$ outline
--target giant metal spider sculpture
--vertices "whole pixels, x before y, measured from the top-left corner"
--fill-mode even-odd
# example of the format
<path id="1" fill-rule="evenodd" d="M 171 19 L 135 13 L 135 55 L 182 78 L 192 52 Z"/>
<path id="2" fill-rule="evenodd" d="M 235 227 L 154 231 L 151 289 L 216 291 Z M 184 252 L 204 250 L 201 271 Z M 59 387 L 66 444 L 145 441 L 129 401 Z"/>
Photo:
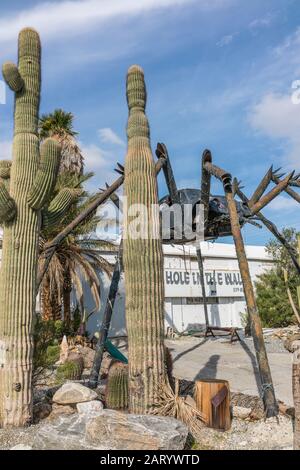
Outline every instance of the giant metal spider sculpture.
<path id="1" fill-rule="evenodd" d="M 170 232 L 171 237 L 166 233 L 162 233 L 163 243 L 184 244 L 194 240 L 190 238 L 186 238 L 184 233 L 178 233 L 178 227 L 176 227 L 172 209 L 174 205 L 184 206 L 189 203 L 193 208 L 194 223 L 191 230 L 196 240 L 196 228 L 197 206 L 202 203 L 204 207 L 204 240 L 214 240 L 220 237 L 232 235 L 230 218 L 226 196 L 210 194 L 210 180 L 212 175 L 224 182 L 230 178 L 230 174 L 212 164 L 212 157 L 209 150 L 204 151 L 202 159 L 202 176 L 201 189 L 177 189 L 176 183 L 167 149 L 164 144 L 158 143 L 156 151 L 157 158 L 165 158 L 166 162 L 163 168 L 164 174 L 169 193 L 160 200 L 160 211 L 169 216 L 172 224 Z M 300 195 L 293 190 L 292 186 L 300 186 L 299 175 L 294 176 L 294 171 L 281 180 L 284 174 L 278 174 L 280 169 L 274 171 L 272 166 L 263 178 L 249 200 L 243 193 L 239 183 L 235 178 L 232 185 L 233 194 L 238 196 L 241 201 L 235 201 L 239 219 L 239 223 L 242 228 L 247 222 L 261 229 L 260 221 L 276 237 L 289 253 L 297 270 L 300 275 L 300 268 L 297 257 L 297 252 L 287 241 L 279 231 L 274 223 L 267 219 L 260 211 L 284 190 L 299 203 Z M 273 181 L 276 186 L 269 192 L 265 194 L 268 186 Z"/>

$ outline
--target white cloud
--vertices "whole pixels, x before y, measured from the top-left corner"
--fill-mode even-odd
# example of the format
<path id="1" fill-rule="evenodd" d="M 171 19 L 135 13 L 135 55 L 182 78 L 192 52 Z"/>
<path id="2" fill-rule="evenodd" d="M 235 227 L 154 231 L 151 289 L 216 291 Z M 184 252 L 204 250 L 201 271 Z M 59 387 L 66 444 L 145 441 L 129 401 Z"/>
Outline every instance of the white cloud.
<path id="1" fill-rule="evenodd" d="M 101 22 L 115 18 L 117 16 L 126 16 L 146 13 L 152 10 L 184 5 L 196 2 L 195 0 L 99 0 L 64 0 L 66 1 L 46 2 L 41 3 L 31 8 L 27 8 L 11 15 L 2 16 L 0 23 L 0 42 L 15 40 L 20 29 L 26 26 L 31 26 L 39 30 L 44 37 L 56 39 L 56 38 L 68 35 L 76 35 L 97 26 Z M 222 8 L 232 4 L 233 0 L 201 0 L 201 3 L 197 2 L 197 6 L 206 11 Z"/>
<path id="2" fill-rule="evenodd" d="M 288 196 L 279 195 L 268 205 L 268 209 L 274 211 L 284 211 L 284 213 L 289 212 L 296 210 L 299 210 L 299 203 L 290 197 Z"/>
<path id="3" fill-rule="evenodd" d="M 297 51 L 300 46 L 300 27 L 298 27 L 292 34 L 288 35 L 285 39 L 280 45 L 275 48 L 275 53 L 277 56 L 281 56 L 287 53 L 292 53 L 296 52 L 295 47 Z"/>
<path id="4" fill-rule="evenodd" d="M 98 132 L 102 143 L 109 143 L 115 145 L 124 147 L 125 146 L 125 142 L 110 128 L 100 128 Z"/>
<path id="5" fill-rule="evenodd" d="M 237 32 L 232 34 L 223 36 L 220 40 L 216 45 L 219 47 L 222 47 L 227 46 L 232 43 L 232 42 L 234 39 L 239 33 Z"/>
<path id="6" fill-rule="evenodd" d="M 253 33 L 254 32 L 259 29 L 264 28 L 271 26 L 271 25 L 276 17 L 277 17 L 277 13 L 275 11 L 275 13 L 270 12 L 266 14 L 266 15 L 259 18 L 257 18 L 250 22 L 249 27 L 250 31 L 251 29 Z"/>
<path id="7" fill-rule="evenodd" d="M 12 142 L 7 140 L 0 142 L 0 160 L 10 160 L 12 157 Z"/>
<path id="8" fill-rule="evenodd" d="M 83 156 L 84 156 L 85 162 L 86 167 L 91 170 L 96 170 L 103 169 L 110 164 L 112 164 L 111 160 L 112 156 L 110 152 L 102 149 L 98 146 L 94 144 L 87 144 L 89 145 L 80 144 Z"/>
<path id="9" fill-rule="evenodd" d="M 296 168 L 299 168 L 300 153 L 300 134 L 299 130 L 300 116 L 300 105 L 293 104 L 292 99 L 292 89 L 290 95 L 276 94 L 272 93 L 265 95 L 258 104 L 253 107 L 249 115 L 249 121 L 253 128 L 271 138 L 283 140 L 287 149 L 286 155 L 287 163 L 291 165 L 296 165 Z"/>
<path id="10" fill-rule="evenodd" d="M 91 171 L 95 173 L 95 176 L 90 180 L 89 185 L 93 190 L 97 188 L 103 188 L 106 182 L 111 184 L 119 176 L 113 170 L 120 155 L 116 155 L 112 152 L 104 150 L 95 144 L 91 144 L 85 145 L 80 142 L 80 146 L 85 159 L 85 167 L 86 171 Z M 119 158 L 119 162 L 123 160 L 123 158 Z"/>

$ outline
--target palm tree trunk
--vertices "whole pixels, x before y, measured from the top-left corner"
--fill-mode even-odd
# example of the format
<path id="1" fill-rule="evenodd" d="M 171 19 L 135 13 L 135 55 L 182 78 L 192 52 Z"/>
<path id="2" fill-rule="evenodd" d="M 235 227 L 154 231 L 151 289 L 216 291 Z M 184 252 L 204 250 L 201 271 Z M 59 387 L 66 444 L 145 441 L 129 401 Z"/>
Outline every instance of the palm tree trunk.
<path id="1" fill-rule="evenodd" d="M 72 284 L 71 279 L 70 270 L 67 268 L 64 273 L 64 277 L 63 296 L 63 302 L 64 320 L 67 325 L 69 325 L 71 320 L 71 300 Z"/>
<path id="2" fill-rule="evenodd" d="M 45 276 L 42 284 L 41 301 L 41 305 L 42 317 L 45 322 L 51 320 L 55 321 L 61 318 L 61 303 L 59 298 L 58 300 L 58 296 L 57 292 L 53 293 L 50 288 L 50 280 L 48 276 Z"/>

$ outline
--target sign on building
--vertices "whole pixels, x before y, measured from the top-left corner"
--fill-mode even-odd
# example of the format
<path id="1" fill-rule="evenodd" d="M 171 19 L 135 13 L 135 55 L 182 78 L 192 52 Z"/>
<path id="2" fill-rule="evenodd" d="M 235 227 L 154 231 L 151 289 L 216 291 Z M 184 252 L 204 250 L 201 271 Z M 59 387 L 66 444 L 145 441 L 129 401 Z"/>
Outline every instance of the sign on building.
<path id="1" fill-rule="evenodd" d="M 202 293 L 200 275 L 199 271 L 195 270 L 165 269 L 165 293 L 166 297 L 202 297 Z M 243 297 L 244 293 L 241 276 L 239 271 L 225 271 L 218 270 L 214 271 L 205 271 L 205 287 L 206 295 L 216 297 Z"/>

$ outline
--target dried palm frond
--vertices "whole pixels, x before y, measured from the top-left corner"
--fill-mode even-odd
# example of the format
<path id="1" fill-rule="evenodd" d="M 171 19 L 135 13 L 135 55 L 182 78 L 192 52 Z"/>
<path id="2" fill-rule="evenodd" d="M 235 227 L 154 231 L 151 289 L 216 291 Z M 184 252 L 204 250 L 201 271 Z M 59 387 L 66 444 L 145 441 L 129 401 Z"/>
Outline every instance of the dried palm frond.
<path id="1" fill-rule="evenodd" d="M 158 388 L 157 399 L 151 414 L 173 417 L 183 422 L 188 428 L 191 435 L 196 439 L 207 422 L 207 421 L 204 415 L 187 401 L 187 397 L 179 396 L 179 380 L 175 379 L 175 392 L 171 387 L 167 381 Z"/>
<path id="2" fill-rule="evenodd" d="M 81 150 L 76 140 L 77 133 L 73 129 L 73 123 L 74 117 L 72 113 L 59 109 L 55 109 L 54 112 L 41 116 L 39 123 L 39 133 L 41 141 L 42 140 L 48 137 L 56 138 L 61 145 L 61 155 L 60 172 L 66 172 L 80 175 L 83 172 L 84 160 Z"/>

